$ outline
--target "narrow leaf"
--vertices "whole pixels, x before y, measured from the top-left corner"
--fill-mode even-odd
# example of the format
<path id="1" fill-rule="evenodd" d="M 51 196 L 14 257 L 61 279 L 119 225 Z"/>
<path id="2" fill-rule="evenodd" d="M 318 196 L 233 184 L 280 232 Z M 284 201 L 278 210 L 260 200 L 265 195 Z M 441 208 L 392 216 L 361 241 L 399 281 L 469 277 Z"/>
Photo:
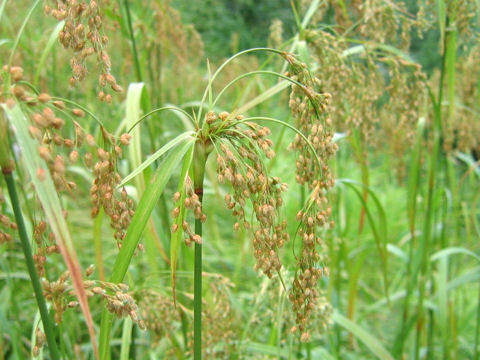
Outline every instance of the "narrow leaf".
<path id="1" fill-rule="evenodd" d="M 394 360 L 393 356 L 385 349 L 378 339 L 374 337 L 367 331 L 354 322 L 348 319 L 335 310 L 332 315 L 333 321 L 344 328 L 350 332 L 367 346 L 373 354 L 375 354 L 378 359 L 387 360 Z"/>
<path id="2" fill-rule="evenodd" d="M 193 138 L 194 132 L 185 132 L 173 139 L 163 146 L 153 154 L 139 166 L 123 179 L 121 183 L 118 187 L 122 187 L 132 179 L 139 174 L 156 160 L 166 153 L 168 151 L 183 141 L 189 138 Z"/>
<path id="3" fill-rule="evenodd" d="M 45 65 L 46 59 L 56 41 L 57 41 L 58 35 L 63 28 L 65 23 L 64 19 L 58 23 L 50 35 L 46 45 L 45 45 L 41 56 L 40 59 L 36 65 L 37 69 L 37 70 L 34 77 L 34 84 L 38 85 L 41 70 L 45 68 Z"/>
<path id="4" fill-rule="evenodd" d="M 431 261 L 436 261 L 443 258 L 456 254 L 464 254 L 472 257 L 479 261 L 480 261 L 480 256 L 479 256 L 473 252 L 465 248 L 459 247 L 448 247 L 450 248 L 443 249 L 433 254 L 430 258 Z"/>

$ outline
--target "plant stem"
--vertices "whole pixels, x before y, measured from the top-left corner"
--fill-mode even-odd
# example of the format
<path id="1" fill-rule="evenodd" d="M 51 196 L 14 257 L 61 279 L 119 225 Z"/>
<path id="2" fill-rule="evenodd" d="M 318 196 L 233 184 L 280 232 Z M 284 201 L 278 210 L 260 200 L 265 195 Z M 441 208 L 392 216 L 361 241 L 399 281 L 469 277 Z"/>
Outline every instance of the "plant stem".
<path id="1" fill-rule="evenodd" d="M 202 314 L 202 245 L 195 242 L 194 282 L 194 360 L 201 360 L 202 354 L 201 320 Z M 195 193 L 199 198 L 200 204 L 203 204 L 203 185 L 205 174 L 205 166 L 208 155 L 207 144 L 197 141 L 194 151 L 194 187 Z M 195 219 L 195 233 L 202 236 L 202 223 L 200 219 Z"/>
<path id="2" fill-rule="evenodd" d="M 474 360 L 478 360 L 479 358 L 479 341 L 480 335 L 479 337 L 480 331 L 480 286 L 478 295 L 477 306 L 476 322 L 475 329 L 474 352 L 473 358 Z"/>
<path id="3" fill-rule="evenodd" d="M 137 80 L 138 82 L 142 82 L 142 77 L 140 65 L 138 57 L 138 51 L 137 53 L 136 43 L 134 35 L 132 23 L 130 10 L 129 7 L 128 0 L 124 0 L 123 2 L 124 4 L 126 13 L 127 21 L 129 32 L 132 48 L 132 53 L 134 61 L 135 68 Z"/>
<path id="4" fill-rule="evenodd" d="M 26 230 L 19 202 L 11 169 L 3 167 L 2 170 L 7 186 L 13 209 L 24 254 L 27 267 L 33 288 L 35 296 L 41 317 L 52 359 L 56 360 L 60 360 L 60 354 L 57 347 L 53 325 L 50 319 L 42 289 L 37 271 L 35 267 L 30 244 Z"/>
<path id="5" fill-rule="evenodd" d="M 194 360 L 200 360 L 202 355 L 201 321 L 202 301 L 202 245 L 195 242 L 195 254 L 194 277 Z M 202 232 L 202 223 L 198 218 L 195 222 L 195 233 L 201 236 Z"/>

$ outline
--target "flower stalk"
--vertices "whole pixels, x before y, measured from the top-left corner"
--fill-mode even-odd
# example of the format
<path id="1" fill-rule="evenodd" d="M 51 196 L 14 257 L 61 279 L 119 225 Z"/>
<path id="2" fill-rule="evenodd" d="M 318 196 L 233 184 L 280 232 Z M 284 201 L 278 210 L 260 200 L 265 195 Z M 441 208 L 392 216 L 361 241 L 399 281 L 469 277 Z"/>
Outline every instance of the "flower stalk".
<path id="1" fill-rule="evenodd" d="M 202 356 L 202 283 L 202 244 L 197 242 L 195 243 L 194 266 L 194 360 L 200 360 Z M 208 155 L 210 151 L 207 144 L 201 140 L 198 140 L 195 146 L 194 153 L 194 190 L 199 199 L 200 204 L 203 205 L 203 187 L 205 172 L 205 167 Z M 201 237 L 202 237 L 202 223 L 201 219 L 195 219 L 195 233 Z"/>

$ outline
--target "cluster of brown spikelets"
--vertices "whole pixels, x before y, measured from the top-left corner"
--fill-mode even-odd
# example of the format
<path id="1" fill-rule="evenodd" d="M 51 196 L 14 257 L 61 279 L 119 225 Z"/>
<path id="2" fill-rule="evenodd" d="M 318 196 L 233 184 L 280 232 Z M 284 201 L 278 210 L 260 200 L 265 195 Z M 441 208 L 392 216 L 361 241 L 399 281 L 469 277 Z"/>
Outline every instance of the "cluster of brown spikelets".
<path id="1" fill-rule="evenodd" d="M 206 216 L 203 212 L 199 194 L 195 193 L 192 180 L 188 175 L 185 181 L 184 197 L 182 197 L 180 192 L 176 192 L 173 197 L 173 200 L 176 205 L 171 214 L 174 219 L 177 219 L 181 211 L 180 202 L 183 201 L 183 206 L 187 209 L 193 212 L 194 218 L 206 222 Z M 189 224 L 186 220 L 183 220 L 182 227 L 183 233 L 187 235 L 185 238 L 185 244 L 190 247 L 193 243 L 202 244 L 202 239 L 200 235 L 193 232 Z M 174 233 L 178 231 L 178 224 L 172 224 L 171 232 Z"/>
<path id="2" fill-rule="evenodd" d="M 59 34 L 59 41 L 65 48 L 73 50 L 73 55 L 70 61 L 70 65 L 72 70 L 72 76 L 70 79 L 70 85 L 73 86 L 78 82 L 84 80 L 88 72 L 86 62 L 89 57 L 95 55 L 96 60 L 100 67 L 99 84 L 102 90 L 98 94 L 98 98 L 102 101 L 111 102 L 112 98 L 110 94 L 106 93 L 108 85 L 114 92 L 122 92 L 122 88 L 111 73 L 111 60 L 105 48 L 108 42 L 108 38 L 103 32 L 103 18 L 97 1 L 68 0 L 64 2 L 55 1 L 55 8 L 45 4 L 44 10 L 47 15 L 51 15 L 59 21 L 65 21 L 65 25 Z"/>
<path id="3" fill-rule="evenodd" d="M 111 226 L 114 230 L 114 238 L 116 239 L 118 247 L 121 248 L 122 242 L 126 235 L 126 231 L 134 214 L 134 204 L 132 199 L 128 198 L 128 195 L 124 187 L 120 192 L 116 191 L 117 186 L 121 181 L 121 177 L 116 170 L 116 164 L 117 158 L 122 156 L 122 150 L 120 145 L 128 146 L 131 136 L 128 134 L 123 134 L 118 141 L 111 135 L 103 131 L 103 136 L 110 145 L 111 151 L 107 151 L 102 148 L 98 148 L 95 154 L 90 153 L 88 166 L 92 167 L 95 178 L 90 189 L 90 196 L 93 207 L 91 213 L 92 217 L 96 217 L 102 207 L 110 220 Z M 96 155 L 96 162 L 92 166 L 92 157 Z M 143 246 L 139 243 L 139 250 Z"/>
<path id="4" fill-rule="evenodd" d="M 290 55 L 285 54 L 286 61 L 291 65 L 287 75 L 301 84 L 293 85 L 289 103 L 296 126 L 304 136 L 297 134 L 290 147 L 299 154 L 296 162 L 297 182 L 310 190 L 310 194 L 303 209 L 298 212 L 297 219 L 301 224 L 297 235 L 302 241 L 301 253 L 297 257 L 297 270 L 289 297 L 296 315 L 296 325 L 292 330 L 301 332 L 301 341 L 309 341 L 310 337 L 309 329 L 311 316 L 317 315 L 321 328 L 326 328 L 329 321 L 330 307 L 317 288 L 318 280 L 324 275 L 328 275 L 328 269 L 323 267 L 326 260 L 326 244 L 322 236 L 322 229 L 333 226 L 333 221 L 329 221 L 331 210 L 328 204 L 327 192 L 334 184 L 334 179 L 329 167 L 328 163 L 339 147 L 333 141 L 333 123 L 327 112 L 327 107 L 330 100 L 330 94 L 319 92 L 319 80 L 312 76 L 305 65 Z"/>
<path id="5" fill-rule="evenodd" d="M 365 161 L 367 147 L 394 154 L 394 163 L 398 176 L 402 177 L 405 172 L 405 160 L 403 155 L 411 145 L 416 131 L 416 125 L 424 104 L 425 96 L 425 76 L 419 65 L 410 62 L 398 56 L 380 56 L 366 47 L 360 54 L 348 55 L 351 44 L 341 38 L 324 31 L 311 30 L 306 32 L 306 40 L 312 51 L 312 59 L 318 66 L 316 71 L 319 75 L 321 88 L 327 89 L 333 95 L 330 107 L 330 115 L 337 131 L 349 131 L 356 129 L 364 151 L 361 161 Z"/>
<path id="6" fill-rule="evenodd" d="M 4 209 L 5 199 L 3 194 L 0 190 L 0 207 L 1 211 L 0 216 L 0 245 L 11 242 L 13 239 L 11 232 L 17 230 L 17 225 L 8 215 L 4 214 Z"/>
<path id="7" fill-rule="evenodd" d="M 331 213 L 326 194 L 335 182 L 329 169 L 328 162 L 338 149 L 333 140 L 333 123 L 326 113 L 330 95 L 318 93 L 319 81 L 311 76 L 305 65 L 286 52 L 284 56 L 291 68 L 287 74 L 295 83 L 292 87 L 290 105 L 298 132 L 290 148 L 298 153 L 296 165 L 298 183 L 308 188 L 310 194 L 303 209 L 298 214 L 297 219 L 300 223 L 297 236 L 302 240 L 301 252 L 297 257 L 297 270 L 289 298 L 292 302 L 297 324 L 292 330 L 300 330 L 302 341 L 308 341 L 310 320 L 315 315 L 319 316 L 321 325 L 324 329 L 329 321 L 330 307 L 316 286 L 320 277 L 328 274 L 328 269 L 324 268 L 326 245 L 321 236 L 322 229 L 333 226 L 329 218 Z M 205 116 L 205 124 L 201 134 L 216 154 L 217 176 L 219 183 L 229 183 L 231 190 L 225 197 L 225 205 L 237 219 L 233 229 L 242 227 L 251 231 L 254 254 L 256 261 L 255 269 L 260 270 L 270 278 L 281 269 L 279 250 L 290 240 L 286 220 L 282 218 L 283 192 L 287 190 L 287 185 L 269 174 L 265 161 L 274 157 L 273 142 L 269 139 L 270 129 L 242 116 L 225 112 L 218 114 L 210 110 Z M 187 177 L 184 202 L 185 207 L 193 210 L 195 218 L 205 220 L 198 196 L 194 192 L 191 182 Z M 188 223 L 184 221 L 183 230 L 188 234 L 187 243 L 201 242 L 201 238 L 190 231 Z M 176 205 L 172 214 L 176 218 L 180 212 L 179 202 L 183 198 L 180 192 L 173 195 Z M 252 205 L 253 217 L 246 213 L 247 201 Z M 178 225 L 173 225 L 172 232 L 178 231 Z"/>
<path id="8" fill-rule="evenodd" d="M 225 194 L 225 205 L 238 220 L 234 225 L 234 229 L 238 230 L 241 226 L 252 230 L 254 255 L 257 261 L 256 267 L 269 277 L 273 276 L 281 267 L 278 251 L 290 239 L 286 230 L 286 222 L 280 218 L 280 208 L 284 202 L 280 194 L 287 189 L 287 185 L 281 182 L 279 178 L 269 176 L 263 157 L 272 158 L 275 154 L 272 148 L 273 142 L 266 137 L 270 134 L 270 129 L 250 121 L 243 121 L 242 115 L 234 117 L 225 112 L 218 114 L 209 111 L 206 119 L 215 133 L 217 127 L 221 128 L 222 136 L 215 147 L 216 151 L 217 175 L 219 183 L 230 183 L 233 192 Z M 250 200 L 255 217 L 253 224 L 248 214 L 244 213 L 247 200 Z"/>
<path id="9" fill-rule="evenodd" d="M 1 94 L 0 101 L 12 106 L 17 102 L 30 120 L 29 131 L 31 137 L 38 142 L 38 154 L 45 162 L 50 176 L 58 193 L 76 194 L 77 187 L 73 175 L 68 170 L 68 165 L 73 165 L 82 160 L 86 167 L 92 170 L 94 178 L 90 191 L 92 206 L 92 216 L 96 216 L 102 206 L 110 221 L 119 248 L 134 213 L 134 206 L 125 189 L 118 191 L 117 186 L 122 179 L 116 170 L 116 162 L 123 152 L 122 147 L 129 145 L 130 134 L 123 134 L 118 139 L 109 133 L 100 124 L 100 130 L 103 146 L 99 146 L 95 137 L 84 130 L 81 124 L 86 112 L 78 108 L 71 108 L 64 102 L 45 93 L 35 94 L 19 83 L 23 77 L 23 69 L 19 67 L 3 67 L 2 71 L 10 76 L 12 83 L 9 93 Z M 49 281 L 45 267 L 47 256 L 59 252 L 54 236 L 45 220 L 38 220 L 33 226 L 34 252 L 33 258 L 38 272 L 43 279 L 43 288 L 46 299 L 52 303 L 55 311 L 55 319 L 57 323 L 61 322 L 64 310 L 74 306 L 78 303 L 67 300 L 74 296 L 68 272 L 63 273 L 56 281 Z M 108 310 L 121 317 L 130 316 L 132 320 L 142 325 L 135 302 L 127 292 L 128 288 L 123 284 L 112 284 L 88 279 L 84 284 L 88 296 L 99 295 L 106 300 Z M 0 215 L 0 225 L 14 230 L 16 226 L 6 215 Z M 40 167 L 35 175 L 43 182 L 46 177 L 46 171 Z M 10 240 L 11 235 L 2 230 L 0 239 Z M 90 276 L 93 272 L 93 268 L 89 268 L 85 275 Z M 42 344 L 40 335 L 36 345 Z M 62 215 L 67 217 L 67 211 Z"/>
<path id="10" fill-rule="evenodd" d="M 123 155 L 122 146 L 128 146 L 131 136 L 126 133 L 121 135 L 119 139 L 108 133 L 105 128 L 101 125 L 101 135 L 104 146 L 99 146 L 94 136 L 85 132 L 80 123 L 72 119 L 77 118 L 79 122 L 85 115 L 84 110 L 77 108 L 69 109 L 64 102 L 53 98 L 45 92 L 35 96 L 29 93 L 22 85 L 13 84 L 12 95 L 19 101 L 27 104 L 26 112 L 30 114 L 32 122 L 29 128 L 30 135 L 39 142 L 38 152 L 47 165 L 56 188 L 60 192 L 65 191 L 72 192 L 77 188 L 74 181 L 67 176 L 67 165 L 76 163 L 82 158 L 87 168 L 91 168 L 95 177 L 90 190 L 90 194 L 92 205 L 92 217 L 96 216 L 102 206 L 111 221 L 111 225 L 115 232 L 114 236 L 120 246 L 134 213 L 134 205 L 124 189 L 120 192 L 115 189 L 122 179 L 116 170 L 116 160 Z M 21 80 L 22 69 L 15 67 L 9 71 L 16 75 L 17 81 Z M 38 168 L 37 175 L 41 181 L 45 177 L 44 169 Z M 66 124 L 65 118 L 73 123 L 73 131 Z M 68 131 L 71 136 L 64 136 Z"/>
<path id="11" fill-rule="evenodd" d="M 107 309 L 118 317 L 121 318 L 128 316 L 144 330 L 145 324 L 140 318 L 139 310 L 133 298 L 128 292 L 128 285 L 121 283 L 117 284 L 95 280 L 87 280 L 82 283 L 88 297 L 98 296 L 105 300 Z M 75 296 L 68 271 L 66 271 L 55 281 L 50 281 L 43 279 L 42 283 L 44 296 L 52 305 L 55 312 L 55 322 L 59 324 L 62 322 L 64 312 L 69 308 L 75 308 L 79 306 L 78 302 L 74 300 Z M 45 335 L 37 328 L 37 340 L 35 344 L 33 352 L 38 354 L 39 350 L 45 343 Z M 85 270 L 85 277 L 90 277 L 94 271 L 93 264 Z"/>

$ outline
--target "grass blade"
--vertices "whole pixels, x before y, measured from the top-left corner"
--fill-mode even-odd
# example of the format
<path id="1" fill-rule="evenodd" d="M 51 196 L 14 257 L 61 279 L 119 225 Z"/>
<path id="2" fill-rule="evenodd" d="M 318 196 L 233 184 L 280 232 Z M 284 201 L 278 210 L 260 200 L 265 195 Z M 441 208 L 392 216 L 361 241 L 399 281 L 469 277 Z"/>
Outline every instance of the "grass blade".
<path id="1" fill-rule="evenodd" d="M 479 261 L 480 261 L 480 256 L 479 256 L 473 252 L 465 248 L 459 247 L 450 247 L 441 250 L 433 254 L 430 258 L 431 261 L 436 261 L 454 254 L 464 254 L 472 257 Z"/>
<path id="2" fill-rule="evenodd" d="M 353 334 L 368 347 L 373 354 L 375 354 L 378 359 L 387 360 L 394 360 L 393 356 L 385 349 L 378 339 L 374 337 L 367 331 L 361 327 L 357 324 L 348 319 L 335 310 L 332 315 L 333 321 L 345 329 Z"/>
<path id="3" fill-rule="evenodd" d="M 385 211 L 376 194 L 368 187 L 366 187 L 362 184 L 349 179 L 337 179 L 336 183 L 345 184 L 353 190 L 361 202 L 370 224 L 376 243 L 378 251 L 382 261 L 382 271 L 385 284 L 384 285 L 385 293 L 388 299 L 388 288 L 387 257 L 387 242 L 388 238 L 387 229 L 387 220 Z M 373 200 L 377 208 L 379 223 L 379 228 L 375 225 L 374 217 L 368 204 L 365 200 L 363 195 L 354 185 L 362 186 L 366 190 Z"/>
<path id="4" fill-rule="evenodd" d="M 45 46 L 39 61 L 37 65 L 36 64 L 37 70 L 34 77 L 34 84 L 37 85 L 39 84 L 39 79 L 41 70 L 45 68 L 45 64 L 47 57 L 53 46 L 56 42 L 59 34 L 62 29 L 63 29 L 65 22 L 66 21 L 60 21 L 54 29 L 51 34 Z"/>
<path id="5" fill-rule="evenodd" d="M 120 360 L 129 360 L 129 355 L 131 342 L 131 338 L 133 323 L 130 317 L 126 317 L 123 324 L 122 335 L 121 351 L 120 356 Z"/>
<path id="6" fill-rule="evenodd" d="M 144 87 L 144 83 L 131 83 L 128 88 L 126 102 L 126 113 L 125 124 L 126 128 L 130 128 L 132 125 L 136 124 L 140 116 L 141 109 L 140 104 L 142 94 Z M 133 168 L 137 168 L 140 166 L 142 157 L 141 146 L 141 135 L 139 127 L 134 127 L 130 133 L 132 137 L 130 146 L 128 152 L 130 164 Z M 144 191 L 145 183 L 143 175 L 136 179 L 136 187 L 140 194 Z M 140 170 L 137 174 L 140 174 Z"/>
<path id="7" fill-rule="evenodd" d="M 145 169 L 155 161 L 171 149 L 173 148 L 183 141 L 193 136 L 195 132 L 185 132 L 170 141 L 158 150 L 142 163 L 134 170 L 127 176 L 123 179 L 119 186 L 120 187 L 124 186 L 127 183 L 132 179 L 138 175 Z"/>

